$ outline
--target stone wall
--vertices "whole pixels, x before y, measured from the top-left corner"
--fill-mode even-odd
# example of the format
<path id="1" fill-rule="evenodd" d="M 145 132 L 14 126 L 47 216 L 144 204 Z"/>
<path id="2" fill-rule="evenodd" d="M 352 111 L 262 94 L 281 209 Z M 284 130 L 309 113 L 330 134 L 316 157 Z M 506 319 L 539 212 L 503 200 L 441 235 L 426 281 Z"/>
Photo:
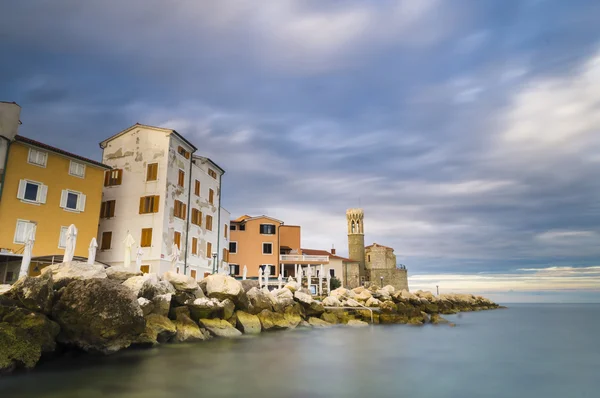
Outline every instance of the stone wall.
<path id="1" fill-rule="evenodd" d="M 374 244 L 374 245 L 369 247 L 365 249 L 366 269 L 392 269 L 396 268 L 396 257 L 392 249 L 387 247 Z"/>
<path id="2" fill-rule="evenodd" d="M 370 285 L 380 286 L 382 283 L 384 287 L 387 285 L 391 285 L 397 290 L 395 291 L 400 291 L 404 289 L 408 290 L 407 269 L 399 269 L 394 267 L 393 269 L 375 269 L 367 270 L 367 277 L 370 282 L 366 282 L 365 285 L 369 286 Z M 383 282 L 381 281 L 381 277 L 383 277 Z"/>
<path id="3" fill-rule="evenodd" d="M 348 289 L 352 289 L 360 286 L 360 268 L 358 263 L 344 263 L 343 268 L 342 282 L 343 286 Z"/>
<path id="4" fill-rule="evenodd" d="M 348 235 L 349 257 L 351 259 L 359 262 L 361 275 L 364 275 L 365 263 L 364 235 L 358 234 L 352 234 Z"/>

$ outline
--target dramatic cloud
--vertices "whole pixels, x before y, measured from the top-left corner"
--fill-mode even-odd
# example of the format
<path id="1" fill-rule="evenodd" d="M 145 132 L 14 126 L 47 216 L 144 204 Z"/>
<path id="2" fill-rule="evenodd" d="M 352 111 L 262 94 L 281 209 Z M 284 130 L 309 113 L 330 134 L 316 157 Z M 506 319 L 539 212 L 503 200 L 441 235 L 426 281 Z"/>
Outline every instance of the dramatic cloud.
<path id="1" fill-rule="evenodd" d="M 515 277 L 515 292 L 538 279 L 540 291 L 568 291 L 542 274 L 518 269 L 565 267 L 587 269 L 600 261 L 600 41 L 600 3 L 592 1 L 418 1 L 391 1 L 267 0 L 260 2 L 241 0 L 211 2 L 142 0 L 91 2 L 60 0 L 7 2 L 0 7 L 0 49 L 6 62 L 0 63 L 1 100 L 14 100 L 23 106 L 21 133 L 99 159 L 98 142 L 136 122 L 171 127 L 183 134 L 226 170 L 223 205 L 234 214 L 266 214 L 302 226 L 304 247 L 346 249 L 345 209 L 360 206 L 365 209 L 366 241 L 395 247 L 399 263 L 407 264 L 414 286 L 431 284 L 438 275 L 442 286 L 448 285 L 441 275 L 457 275 L 455 289 L 482 286 L 480 275 L 493 275 L 485 283 L 501 286 Z M 566 276 L 572 289 L 593 289 L 594 277 L 585 282 Z"/>

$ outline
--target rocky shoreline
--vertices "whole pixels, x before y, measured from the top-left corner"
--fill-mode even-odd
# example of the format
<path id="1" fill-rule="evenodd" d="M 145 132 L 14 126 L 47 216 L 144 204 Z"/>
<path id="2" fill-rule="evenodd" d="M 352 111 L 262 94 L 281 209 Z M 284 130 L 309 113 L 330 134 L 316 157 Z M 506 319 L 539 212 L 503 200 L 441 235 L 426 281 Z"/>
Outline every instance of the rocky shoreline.
<path id="1" fill-rule="evenodd" d="M 11 287 L 0 288 L 0 373 L 8 373 L 17 369 L 33 369 L 40 359 L 72 349 L 101 354 L 110 354 L 129 347 L 149 347 L 166 343 L 202 341 L 217 337 L 228 338 L 271 331 L 342 325 L 357 327 L 374 324 L 410 324 L 415 325 L 448 323 L 441 315 L 469 311 L 491 310 L 501 307 L 485 298 L 466 294 L 451 294 L 436 296 L 429 292 L 396 291 L 392 286 L 333 290 L 329 296 L 316 301 L 306 290 L 290 279 L 284 287 L 270 292 L 259 288 L 257 281 L 248 280 L 240 281 L 225 275 L 211 275 L 198 283 L 193 278 L 170 272 L 160 277 L 155 274 L 144 274 L 121 268 L 72 262 L 48 266 L 39 277 L 23 277 Z"/>

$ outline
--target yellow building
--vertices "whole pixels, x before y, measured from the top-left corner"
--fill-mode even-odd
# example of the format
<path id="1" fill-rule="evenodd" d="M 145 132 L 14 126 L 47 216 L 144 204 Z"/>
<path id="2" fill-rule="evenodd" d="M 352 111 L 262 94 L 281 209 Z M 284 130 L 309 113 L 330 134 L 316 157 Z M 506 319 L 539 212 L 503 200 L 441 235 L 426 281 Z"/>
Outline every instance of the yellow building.
<path id="1" fill-rule="evenodd" d="M 0 188 L 0 256 L 9 257 L 14 261 L 23 250 L 25 239 L 31 228 L 35 228 L 35 242 L 33 248 L 33 257 L 43 256 L 62 255 L 66 244 L 66 231 L 69 225 L 74 224 L 78 229 L 77 246 L 74 256 L 87 257 L 90 240 L 97 236 L 105 170 L 110 168 L 103 164 L 18 135 L 9 144 L 5 170 Z M 8 265 L 7 260 L 2 265 L 0 257 L 0 284 L 14 281 L 18 276 Z M 29 273 L 38 273 L 39 269 L 34 271 L 33 266 Z"/>

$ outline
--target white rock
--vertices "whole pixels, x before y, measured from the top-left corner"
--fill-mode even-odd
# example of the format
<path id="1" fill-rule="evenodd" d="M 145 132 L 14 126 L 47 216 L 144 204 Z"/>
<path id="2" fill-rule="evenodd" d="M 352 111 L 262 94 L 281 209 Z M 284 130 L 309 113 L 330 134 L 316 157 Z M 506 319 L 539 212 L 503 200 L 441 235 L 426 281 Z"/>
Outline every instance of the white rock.
<path id="1" fill-rule="evenodd" d="M 386 286 L 379 290 L 383 290 L 387 292 L 390 296 L 394 294 L 395 293 L 395 289 L 394 286 L 390 285 L 386 285 Z"/>
<path id="2" fill-rule="evenodd" d="M 218 274 L 213 274 L 205 278 L 206 284 L 206 292 L 208 297 L 217 298 L 220 300 L 224 300 L 228 298 L 234 300 L 244 291 L 241 283 L 235 279 L 229 276 Z"/>
<path id="3" fill-rule="evenodd" d="M 340 287 L 340 288 L 333 290 L 330 294 L 330 296 L 338 298 L 338 300 L 342 301 L 343 299 L 350 298 L 354 298 L 356 297 L 356 293 L 355 293 L 351 290 L 350 290 Z"/>
<path id="4" fill-rule="evenodd" d="M 138 297 L 138 302 L 143 312 L 144 316 L 148 315 L 153 312 L 154 306 L 153 302 L 145 298 L 141 297 L 139 299 Z"/>
<path id="5" fill-rule="evenodd" d="M 366 301 L 373 297 L 372 296 L 371 292 L 365 289 L 360 293 L 356 294 L 355 300 L 362 301 Z"/>
<path id="6" fill-rule="evenodd" d="M 409 292 L 405 289 L 403 291 L 402 289 L 401 295 L 402 299 L 417 299 L 417 296 Z"/>
<path id="7" fill-rule="evenodd" d="M 146 281 L 150 281 L 154 283 L 158 283 L 159 279 L 156 274 L 152 273 L 153 274 L 144 274 L 141 276 L 135 276 L 124 281 L 122 285 L 127 287 L 132 290 L 137 297 L 138 297 L 141 289 Z"/>
<path id="8" fill-rule="evenodd" d="M 1 284 L 0 287 L 0 294 L 2 294 L 6 292 L 11 289 L 12 286 L 7 284 Z"/>
<path id="9" fill-rule="evenodd" d="M 360 303 L 353 299 L 348 299 L 345 306 L 352 307 L 362 307 Z"/>
<path id="10" fill-rule="evenodd" d="M 357 287 L 351 290 L 356 294 L 359 294 L 365 291 L 366 290 L 367 290 L 364 286 L 361 286 Z"/>
<path id="11" fill-rule="evenodd" d="M 62 263 L 51 265 L 43 269 L 41 273 L 51 272 L 55 288 L 59 288 L 66 285 L 74 280 L 101 279 L 107 278 L 107 274 L 103 265 L 99 264 L 89 265 L 87 262 L 73 261 L 72 262 Z"/>
<path id="12" fill-rule="evenodd" d="M 363 327 L 368 326 L 370 325 L 366 322 L 359 320 L 352 319 L 348 321 L 347 326 L 354 327 Z"/>
<path id="13" fill-rule="evenodd" d="M 195 292 L 199 287 L 195 279 L 189 276 L 184 275 L 169 271 L 164 274 L 163 278 L 171 284 L 177 290 L 187 292 Z"/>
<path id="14" fill-rule="evenodd" d="M 326 297 L 322 302 L 323 305 L 329 307 L 338 307 L 342 306 L 342 304 L 339 299 L 333 296 L 328 296 L 330 297 Z"/>
<path id="15" fill-rule="evenodd" d="M 294 304 L 294 294 L 288 289 L 284 287 L 285 288 L 275 290 L 271 292 L 271 295 L 274 296 L 278 303 L 284 307 L 286 307 L 290 306 Z"/>
<path id="16" fill-rule="evenodd" d="M 366 301 L 365 306 L 370 307 L 378 307 L 381 305 L 381 301 L 373 297 L 371 297 Z"/>
<path id="17" fill-rule="evenodd" d="M 299 292 L 301 291 L 296 291 L 294 294 L 294 298 L 298 301 L 307 305 L 310 305 L 314 301 L 311 295 L 305 293 Z"/>
<path id="18" fill-rule="evenodd" d="M 137 276 L 141 276 L 143 272 L 130 268 L 126 268 L 122 266 L 112 266 L 105 269 L 108 278 L 116 280 L 122 282 L 132 277 Z"/>
<path id="19" fill-rule="evenodd" d="M 152 313 L 163 316 L 168 317 L 169 313 L 172 296 L 171 292 L 163 295 L 158 295 L 153 298 L 152 302 L 154 306 Z"/>
<path id="20" fill-rule="evenodd" d="M 294 282 L 289 282 L 283 287 L 291 291 L 293 293 L 300 289 L 299 288 L 298 283 Z"/>

